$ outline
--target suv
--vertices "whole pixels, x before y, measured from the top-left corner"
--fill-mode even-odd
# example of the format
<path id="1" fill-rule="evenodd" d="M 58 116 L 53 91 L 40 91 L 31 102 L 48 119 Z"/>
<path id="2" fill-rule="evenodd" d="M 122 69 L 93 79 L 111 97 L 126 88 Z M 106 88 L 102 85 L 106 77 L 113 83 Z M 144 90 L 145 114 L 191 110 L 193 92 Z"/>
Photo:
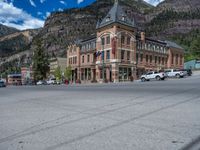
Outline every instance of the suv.
<path id="1" fill-rule="evenodd" d="M 169 78 L 170 77 L 183 78 L 185 75 L 186 77 L 187 72 L 186 71 L 182 71 L 178 69 L 166 69 L 165 72 Z"/>
<path id="2" fill-rule="evenodd" d="M 47 80 L 47 84 L 49 85 L 52 84 L 56 84 L 56 79 L 52 78 L 54 79 L 51 79 Z"/>
<path id="3" fill-rule="evenodd" d="M 166 76 L 164 72 L 150 71 L 152 72 L 149 72 L 141 76 L 141 80 L 142 82 L 147 81 L 154 79 L 159 80 L 164 80 Z"/>

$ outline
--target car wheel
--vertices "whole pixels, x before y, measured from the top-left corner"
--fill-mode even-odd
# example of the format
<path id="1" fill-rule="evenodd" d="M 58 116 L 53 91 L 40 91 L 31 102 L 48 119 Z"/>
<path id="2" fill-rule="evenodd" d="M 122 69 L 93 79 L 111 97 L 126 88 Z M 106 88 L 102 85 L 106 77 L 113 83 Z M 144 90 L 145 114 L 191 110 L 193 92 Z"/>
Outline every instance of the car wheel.
<path id="1" fill-rule="evenodd" d="M 159 81 L 161 79 L 160 76 L 156 76 L 156 80 Z"/>
<path id="2" fill-rule="evenodd" d="M 180 74 L 176 74 L 176 78 L 180 78 Z"/>
<path id="3" fill-rule="evenodd" d="M 144 82 L 147 80 L 145 78 L 141 78 L 141 81 Z"/>

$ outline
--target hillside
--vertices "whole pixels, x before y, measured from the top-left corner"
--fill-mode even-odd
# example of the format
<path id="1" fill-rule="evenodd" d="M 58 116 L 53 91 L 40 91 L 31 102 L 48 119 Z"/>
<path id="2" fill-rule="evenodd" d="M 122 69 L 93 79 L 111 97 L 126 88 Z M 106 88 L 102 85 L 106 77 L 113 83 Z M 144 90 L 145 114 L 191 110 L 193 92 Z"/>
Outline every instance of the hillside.
<path id="1" fill-rule="evenodd" d="M 175 0 L 166 0 L 161 3 L 155 8 L 151 10 L 151 12 L 147 15 L 146 16 L 146 21 L 147 21 L 145 29 L 148 36 L 161 39 L 167 39 L 172 40 L 176 42 L 185 48 L 186 54 L 185 60 L 195 59 L 195 58 L 199 59 L 200 58 L 200 54 L 198 53 L 194 53 L 193 46 L 194 48 L 193 43 L 198 42 L 196 43 L 200 43 L 199 33 L 200 31 L 200 1 L 198 0 L 183 0 L 179 1 Z"/>
<path id="2" fill-rule="evenodd" d="M 0 54 L 3 55 L 11 55 L 9 54 L 25 50 L 33 50 L 35 45 L 33 44 L 35 39 L 41 39 L 43 43 L 44 48 L 51 54 L 55 54 L 59 56 L 66 57 L 66 48 L 69 44 L 82 39 L 87 38 L 93 34 L 95 34 L 96 25 L 97 21 L 102 19 L 113 5 L 113 1 L 103 0 L 99 0 L 98 3 L 96 2 L 84 8 L 70 9 L 62 11 L 54 12 L 46 19 L 44 27 L 40 31 L 32 30 L 28 32 L 26 37 L 22 32 L 18 32 L 0 37 Z M 120 2 L 123 8 L 130 18 L 134 18 L 136 22 L 139 29 L 146 31 L 146 35 L 152 37 L 162 39 L 172 39 L 176 41 L 187 49 L 190 49 L 191 46 L 185 43 L 191 43 L 196 37 L 195 31 L 200 31 L 200 0 L 166 0 L 155 7 L 147 3 L 142 0 L 121 0 Z M 188 42 L 181 42 L 183 41 L 190 41 Z M 182 36 L 181 40 L 178 39 Z M 15 31 L 9 31 L 12 33 Z"/>
<path id="3" fill-rule="evenodd" d="M 83 39 L 88 37 L 95 33 L 97 20 L 99 20 L 103 18 L 109 10 L 113 4 L 114 3 L 106 0 L 102 0 L 97 3 L 98 2 L 96 2 L 84 8 L 79 9 L 75 9 L 65 10 L 62 12 L 56 12 L 52 13 L 50 17 L 49 16 L 45 22 L 45 25 L 41 32 L 39 33 L 38 37 L 42 38 L 43 40 L 44 46 L 47 50 L 49 53 L 53 52 L 58 55 L 65 56 L 65 54 L 66 48 L 68 44 L 77 40 Z M 137 21 L 137 23 L 143 25 L 145 21 L 145 17 L 143 13 L 145 11 L 153 8 L 154 7 L 150 5 L 141 0 L 137 1 L 133 0 L 125 0 L 120 2 L 122 3 L 124 9 L 129 15 L 132 19 L 134 17 Z"/>
<path id="4" fill-rule="evenodd" d="M 39 30 L 27 30 L 23 31 L 19 31 L 6 35 L 0 37 L 0 57 L 2 57 L 17 53 L 25 50 L 30 49 L 30 47 L 33 37 L 35 37 L 37 34 Z"/>
<path id="5" fill-rule="evenodd" d="M 0 24 L 0 37 L 1 37 L 5 35 L 6 35 L 10 34 L 20 31 L 14 28 L 8 27 L 4 25 Z"/>

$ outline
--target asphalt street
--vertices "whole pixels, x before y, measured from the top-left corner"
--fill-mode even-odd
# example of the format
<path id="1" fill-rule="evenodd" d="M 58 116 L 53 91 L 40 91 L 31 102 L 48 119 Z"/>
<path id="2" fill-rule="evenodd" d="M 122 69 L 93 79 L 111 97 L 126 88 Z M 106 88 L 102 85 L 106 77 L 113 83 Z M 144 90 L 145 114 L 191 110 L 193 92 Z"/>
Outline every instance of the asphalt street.
<path id="1" fill-rule="evenodd" d="M 28 86 L 0 88 L 0 150 L 94 150 L 175 150 L 200 149 L 200 75 L 189 77 L 182 79 L 174 79 L 163 81 L 138 82 L 129 83 L 80 85 L 38 86 Z"/>

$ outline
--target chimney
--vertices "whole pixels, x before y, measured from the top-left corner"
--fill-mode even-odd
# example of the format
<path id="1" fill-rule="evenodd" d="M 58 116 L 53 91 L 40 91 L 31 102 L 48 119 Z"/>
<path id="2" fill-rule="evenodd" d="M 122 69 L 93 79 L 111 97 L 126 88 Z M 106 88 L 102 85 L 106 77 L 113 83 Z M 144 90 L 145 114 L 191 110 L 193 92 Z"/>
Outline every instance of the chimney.
<path id="1" fill-rule="evenodd" d="M 141 41 L 144 42 L 145 42 L 145 32 L 141 32 Z"/>

